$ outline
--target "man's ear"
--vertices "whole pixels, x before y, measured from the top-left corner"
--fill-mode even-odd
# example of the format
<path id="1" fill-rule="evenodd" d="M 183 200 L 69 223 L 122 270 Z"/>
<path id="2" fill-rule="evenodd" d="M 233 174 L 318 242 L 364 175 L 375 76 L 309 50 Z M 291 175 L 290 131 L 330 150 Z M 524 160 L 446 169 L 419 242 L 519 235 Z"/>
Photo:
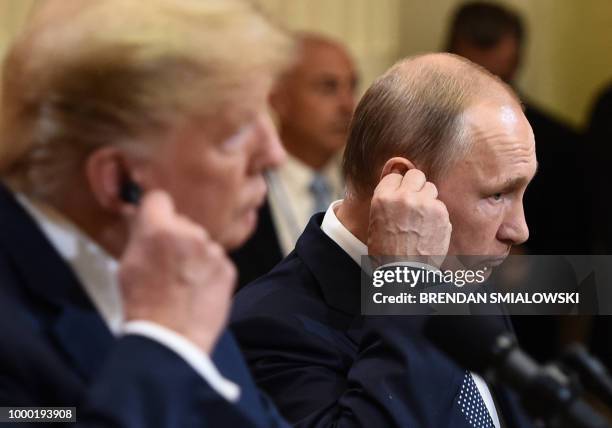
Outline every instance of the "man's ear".
<path id="1" fill-rule="evenodd" d="M 90 190 L 94 199 L 104 210 L 116 213 L 125 212 L 127 202 L 121 198 L 121 186 L 124 185 L 125 180 L 135 180 L 129 168 L 129 163 L 124 152 L 116 147 L 110 146 L 106 146 L 91 153 L 88 157 L 85 163 L 85 172 Z"/>
<path id="2" fill-rule="evenodd" d="M 409 160 L 405 158 L 401 157 L 393 157 L 386 161 L 382 169 L 379 181 L 388 174 L 395 173 L 399 174 L 403 176 L 410 170 L 416 168 L 414 164 Z"/>

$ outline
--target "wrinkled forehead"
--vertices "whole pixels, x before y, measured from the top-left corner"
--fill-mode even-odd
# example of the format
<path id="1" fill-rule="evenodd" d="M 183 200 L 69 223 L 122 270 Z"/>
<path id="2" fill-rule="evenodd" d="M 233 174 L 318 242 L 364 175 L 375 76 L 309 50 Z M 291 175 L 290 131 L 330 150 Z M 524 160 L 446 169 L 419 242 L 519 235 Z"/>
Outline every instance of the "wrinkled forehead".
<path id="1" fill-rule="evenodd" d="M 464 114 L 465 128 L 472 145 L 466 161 L 483 180 L 501 180 L 520 179 L 531 180 L 537 166 L 534 135 L 531 127 L 518 103 L 512 102 L 485 101 L 468 108 Z"/>

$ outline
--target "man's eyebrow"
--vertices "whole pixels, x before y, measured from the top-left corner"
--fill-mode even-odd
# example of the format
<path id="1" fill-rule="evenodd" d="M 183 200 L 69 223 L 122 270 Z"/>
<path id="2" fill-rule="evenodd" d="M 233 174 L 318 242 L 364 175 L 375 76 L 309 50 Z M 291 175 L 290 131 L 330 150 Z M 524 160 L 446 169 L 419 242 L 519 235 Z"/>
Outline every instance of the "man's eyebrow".
<path id="1" fill-rule="evenodd" d="M 315 76 L 313 80 L 316 82 L 322 82 L 332 80 L 339 80 L 339 79 L 338 75 L 332 72 L 324 71 L 326 72 L 322 72 Z"/>
<path id="2" fill-rule="evenodd" d="M 526 182 L 527 182 L 531 181 L 526 177 L 513 177 L 505 180 L 503 184 L 503 189 L 508 189 L 516 187 Z M 536 163 L 536 169 L 534 173 L 534 178 L 537 173 L 539 167 L 539 163 L 537 161 Z"/>
<path id="3" fill-rule="evenodd" d="M 521 184 L 527 181 L 528 180 L 524 177 L 512 177 L 514 178 L 510 178 L 506 179 L 502 185 L 504 190 L 506 189 L 510 189 L 516 187 Z"/>

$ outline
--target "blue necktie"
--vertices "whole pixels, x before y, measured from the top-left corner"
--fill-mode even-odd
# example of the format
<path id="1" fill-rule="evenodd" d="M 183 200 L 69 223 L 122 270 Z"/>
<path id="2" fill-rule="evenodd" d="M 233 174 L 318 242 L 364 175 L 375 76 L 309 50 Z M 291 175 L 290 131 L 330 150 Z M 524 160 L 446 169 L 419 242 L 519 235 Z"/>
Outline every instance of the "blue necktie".
<path id="1" fill-rule="evenodd" d="M 326 211 L 328 207 L 331 202 L 331 190 L 326 178 L 321 174 L 315 173 L 311 182 L 309 190 L 313 196 L 314 204 L 314 212 Z"/>
<path id="2" fill-rule="evenodd" d="M 470 372 L 466 371 L 459 396 L 458 403 L 461 409 L 461 411 L 470 425 L 475 428 L 495 428 L 495 426 L 482 397 L 478 389 Z"/>

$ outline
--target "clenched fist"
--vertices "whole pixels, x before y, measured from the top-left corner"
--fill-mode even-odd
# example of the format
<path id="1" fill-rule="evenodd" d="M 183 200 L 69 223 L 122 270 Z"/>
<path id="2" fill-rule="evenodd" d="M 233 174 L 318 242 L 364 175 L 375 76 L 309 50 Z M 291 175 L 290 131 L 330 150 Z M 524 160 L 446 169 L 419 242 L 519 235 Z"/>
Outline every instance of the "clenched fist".
<path id="1" fill-rule="evenodd" d="M 427 181 L 423 172 L 417 169 L 411 169 L 403 175 L 395 172 L 390 172 L 383 177 L 376 188 L 371 202 L 368 237 L 368 251 L 371 256 L 443 256 L 447 254 L 452 229 L 447 209 L 443 202 L 437 199 L 438 193 L 435 185 Z M 438 266 L 442 262 L 443 258 L 434 262 Z"/>
<path id="2" fill-rule="evenodd" d="M 236 277 L 235 268 L 220 245 L 212 241 L 205 230 L 188 219 L 176 213 L 170 197 L 162 191 L 152 191 L 146 195 L 135 215 L 130 240 L 121 261 L 119 276 L 123 298 L 126 320 L 143 320 L 155 322 L 184 336 L 200 347 L 205 352 L 210 353 L 225 324 Z"/>

